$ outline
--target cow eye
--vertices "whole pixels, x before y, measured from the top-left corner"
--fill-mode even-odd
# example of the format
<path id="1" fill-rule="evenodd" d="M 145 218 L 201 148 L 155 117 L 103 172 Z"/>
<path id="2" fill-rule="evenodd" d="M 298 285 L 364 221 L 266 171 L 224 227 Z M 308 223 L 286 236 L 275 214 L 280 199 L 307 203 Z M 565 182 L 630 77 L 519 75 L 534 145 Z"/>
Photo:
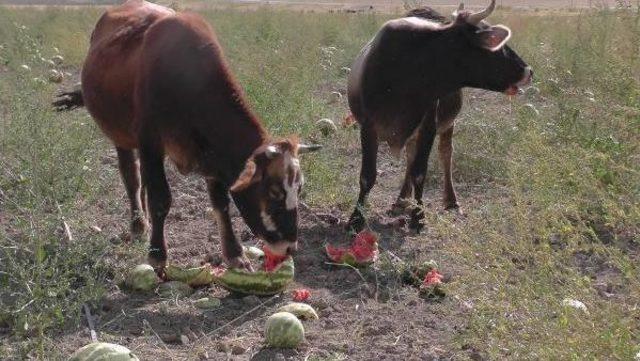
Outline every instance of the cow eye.
<path id="1" fill-rule="evenodd" d="M 268 193 L 269 197 L 274 200 L 282 200 L 284 197 L 284 195 L 282 191 L 279 187 L 275 186 L 273 186 L 269 188 Z"/>

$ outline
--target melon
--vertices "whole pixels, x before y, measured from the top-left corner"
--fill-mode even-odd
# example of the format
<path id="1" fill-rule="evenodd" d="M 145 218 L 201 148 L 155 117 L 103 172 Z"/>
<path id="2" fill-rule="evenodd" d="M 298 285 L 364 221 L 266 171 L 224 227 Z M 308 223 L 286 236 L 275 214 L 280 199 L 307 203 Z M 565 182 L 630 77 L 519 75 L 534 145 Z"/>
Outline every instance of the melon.
<path id="1" fill-rule="evenodd" d="M 272 295 L 283 291 L 288 284 L 293 280 L 295 268 L 293 260 L 289 257 L 286 261 L 282 262 L 277 270 L 273 272 L 269 272 L 262 270 L 251 272 L 244 269 L 226 268 L 219 266 L 215 267 L 208 264 L 200 267 L 185 269 L 175 266 L 168 266 L 165 270 L 165 275 L 168 280 L 184 282 L 192 286 L 199 286 L 214 283 L 218 284 L 228 290 L 243 294 L 262 295 Z"/>
<path id="2" fill-rule="evenodd" d="M 354 266 L 363 266 L 374 262 L 378 256 L 378 241 L 377 237 L 374 233 L 367 231 L 362 231 L 355 236 L 350 247 L 335 247 L 329 244 L 326 245 L 325 250 L 329 258 L 334 262 L 348 264 Z"/>
<path id="3" fill-rule="evenodd" d="M 157 276 L 153 267 L 147 264 L 142 264 L 137 266 L 130 270 L 125 279 L 125 285 L 129 288 L 136 291 L 149 291 L 155 289 L 159 282 Z"/>
<path id="4" fill-rule="evenodd" d="M 138 357 L 133 354 L 129 349 L 123 346 L 115 344 L 99 342 L 94 342 L 79 349 L 70 357 L 68 361 L 139 361 Z"/>
<path id="5" fill-rule="evenodd" d="M 331 134 L 335 133 L 339 130 L 338 129 L 334 122 L 330 119 L 326 118 L 322 118 L 316 122 L 316 125 L 322 134 L 322 135 L 327 136 Z"/>
<path id="6" fill-rule="evenodd" d="M 434 260 L 430 260 L 422 263 L 414 263 L 404 264 L 401 275 L 403 283 L 419 287 L 422 282 L 427 274 L 434 269 L 438 268 L 437 264 Z"/>
<path id="7" fill-rule="evenodd" d="M 298 318 L 290 312 L 278 312 L 269 317 L 266 322 L 265 329 L 265 336 L 267 344 L 272 347 L 283 348 L 296 348 L 304 339 L 304 327 Z"/>
<path id="8" fill-rule="evenodd" d="M 221 301 L 219 298 L 211 297 L 204 297 L 194 301 L 194 306 L 201 309 L 212 309 L 217 308 L 221 306 Z"/>
<path id="9" fill-rule="evenodd" d="M 188 268 L 184 269 L 173 265 L 168 265 L 165 269 L 165 277 L 169 280 L 183 282 L 193 287 L 196 287 L 211 284 L 214 280 L 212 266 L 208 264 L 206 264 L 200 267 Z"/>
<path id="10" fill-rule="evenodd" d="M 265 295 L 272 295 L 283 291 L 289 283 L 293 280 L 295 268 L 293 260 L 289 257 L 276 271 L 272 272 L 261 270 L 250 272 L 246 270 L 233 268 L 223 270 L 220 276 L 214 278 L 214 282 L 228 290 L 244 294 Z"/>
<path id="11" fill-rule="evenodd" d="M 312 306 L 305 303 L 293 302 L 279 308 L 277 312 L 288 312 L 303 320 L 315 320 L 319 319 L 318 315 Z"/>
<path id="12" fill-rule="evenodd" d="M 53 83 L 61 83 L 64 78 L 64 74 L 54 69 L 51 69 L 49 72 L 48 76 L 48 80 Z"/>

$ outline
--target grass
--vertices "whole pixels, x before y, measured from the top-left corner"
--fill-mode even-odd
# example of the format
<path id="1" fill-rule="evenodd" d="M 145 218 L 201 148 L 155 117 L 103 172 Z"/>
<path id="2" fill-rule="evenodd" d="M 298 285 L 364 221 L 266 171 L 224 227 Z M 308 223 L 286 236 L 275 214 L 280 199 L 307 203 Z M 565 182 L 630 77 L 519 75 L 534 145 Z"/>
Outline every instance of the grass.
<path id="1" fill-rule="evenodd" d="M 640 82 L 640 14 L 610 11 L 567 16 L 561 14 L 542 17 L 525 13 L 498 13 L 494 21 L 509 24 L 515 33 L 511 44 L 536 71 L 536 92 L 511 101 L 497 95 L 468 98 L 456 132 L 455 176 L 458 183 L 482 186 L 483 209 L 468 209 L 465 223 L 429 211 L 429 225 L 439 237 L 456 240 L 452 249 L 443 250 L 458 266 L 449 291 L 474 305 L 467 327 L 456 334 L 452 350 L 457 355 L 472 349 L 491 359 L 631 359 L 640 349 L 639 303 L 640 299 Z M 107 234 L 90 231 L 95 219 L 105 214 L 124 220 L 125 198 L 116 169 L 101 162 L 111 147 L 84 112 L 55 115 L 47 106 L 57 86 L 33 79 L 46 79 L 48 65 L 40 59 L 60 53 L 65 57 L 66 71 L 78 71 L 99 9 L 30 11 L 3 9 L 0 15 L 0 326 L 7 331 L 0 336 L 0 358 L 64 358 L 56 353 L 55 340 L 60 331 L 78 328 L 82 303 L 98 303 L 118 271 L 110 262 L 126 251 L 109 243 Z M 359 155 L 357 130 L 342 130 L 334 138 L 324 139 L 314 127 L 315 120 L 325 117 L 339 120 L 347 114 L 345 101 L 331 102 L 331 91 L 345 91 L 344 69 L 387 16 L 299 13 L 266 9 L 253 12 L 220 10 L 203 12 L 216 29 L 232 67 L 254 107 L 276 137 L 298 132 L 304 140 L 325 142 L 325 151 L 304 159 L 303 165 L 308 182 L 306 201 L 315 207 L 337 206 L 347 214 L 355 196 L 357 169 L 348 168 Z M 560 305 L 565 297 L 580 300 L 588 306 L 589 316 Z M 70 242 L 61 231 L 62 221 L 68 222 L 75 238 Z M 439 186 L 439 172 L 430 172 L 429 186 Z M 143 246 L 133 251 L 143 255 Z"/>

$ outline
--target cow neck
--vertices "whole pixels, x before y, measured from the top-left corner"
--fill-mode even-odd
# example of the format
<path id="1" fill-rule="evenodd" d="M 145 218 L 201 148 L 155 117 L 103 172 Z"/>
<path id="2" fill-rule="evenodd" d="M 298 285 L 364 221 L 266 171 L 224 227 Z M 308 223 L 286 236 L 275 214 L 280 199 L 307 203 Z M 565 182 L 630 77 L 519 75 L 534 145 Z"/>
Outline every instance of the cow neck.
<path id="1" fill-rule="evenodd" d="M 268 141 L 269 137 L 265 129 L 258 118 L 246 105 L 244 101 L 241 97 L 234 98 L 234 107 L 236 111 L 232 112 L 232 116 L 228 120 L 230 124 L 234 124 L 233 134 L 238 134 L 232 142 L 228 153 L 230 164 L 232 164 L 234 169 L 231 175 L 232 179 L 227 180 L 232 183 L 237 178 L 244 168 L 246 162 L 257 149 Z"/>

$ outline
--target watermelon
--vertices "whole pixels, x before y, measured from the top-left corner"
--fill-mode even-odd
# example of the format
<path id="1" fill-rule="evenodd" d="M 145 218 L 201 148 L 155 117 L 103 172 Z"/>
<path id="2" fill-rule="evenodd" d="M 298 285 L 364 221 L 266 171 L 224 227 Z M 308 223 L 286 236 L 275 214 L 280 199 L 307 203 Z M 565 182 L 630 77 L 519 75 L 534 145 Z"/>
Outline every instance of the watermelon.
<path id="1" fill-rule="evenodd" d="M 288 312 L 292 314 L 301 319 L 310 320 L 315 320 L 319 319 L 318 315 L 312 306 L 305 303 L 293 302 L 279 308 L 277 312 Z"/>
<path id="2" fill-rule="evenodd" d="M 155 289 L 159 282 L 157 276 L 153 267 L 147 264 L 141 264 L 130 270 L 125 279 L 125 285 L 129 288 L 136 291 L 149 291 Z"/>
<path id="3" fill-rule="evenodd" d="M 214 282 L 231 291 L 244 294 L 265 295 L 272 295 L 281 292 L 293 280 L 295 268 L 293 260 L 289 257 L 285 262 L 281 263 L 280 267 L 274 272 L 270 272 L 263 270 L 252 272 L 242 269 L 235 268 L 223 270 L 223 272 L 219 277 L 215 277 Z"/>
<path id="4" fill-rule="evenodd" d="M 139 361 L 139 359 L 127 348 L 123 346 L 115 344 L 99 342 L 95 342 L 82 347 L 72 354 L 68 361 Z"/>
<path id="5" fill-rule="evenodd" d="M 343 247 L 335 247 L 329 244 L 326 245 L 325 250 L 329 258 L 336 263 L 343 263 L 355 266 L 360 266 L 367 265 L 374 262 L 378 256 L 378 241 L 377 237 L 374 233 L 367 231 L 362 231 L 355 236 L 351 246 L 347 248 Z"/>
<path id="6" fill-rule="evenodd" d="M 269 317 L 266 322 L 265 333 L 267 344 L 272 347 L 283 348 L 296 348 L 304 339 L 304 327 L 298 318 L 290 312 L 278 312 Z"/>
<path id="7" fill-rule="evenodd" d="M 216 283 L 228 290 L 244 294 L 265 295 L 272 295 L 280 292 L 293 280 L 295 267 L 293 260 L 289 257 L 285 262 L 281 263 L 279 268 L 273 272 L 269 272 L 262 270 L 251 272 L 244 269 L 228 268 L 217 266 L 213 266 L 208 264 L 200 267 L 186 269 L 182 269 L 176 266 L 167 266 L 165 272 L 167 280 L 175 280 L 187 283 L 192 286 L 198 286 Z"/>
<path id="8" fill-rule="evenodd" d="M 401 276 L 404 283 L 412 286 L 419 287 L 423 281 L 426 275 L 431 271 L 438 268 L 437 264 L 434 260 L 430 260 L 419 264 L 413 263 L 404 265 Z"/>
<path id="9" fill-rule="evenodd" d="M 263 252 L 265 257 L 263 267 L 265 271 L 270 272 L 274 271 L 286 260 L 287 256 L 285 255 L 278 255 L 271 252 L 267 246 L 263 247 Z"/>
<path id="10" fill-rule="evenodd" d="M 184 269 L 173 265 L 168 265 L 165 269 L 165 275 L 168 280 L 183 282 L 193 287 L 203 286 L 210 284 L 214 281 L 212 265 L 206 264 L 204 266 Z"/>

